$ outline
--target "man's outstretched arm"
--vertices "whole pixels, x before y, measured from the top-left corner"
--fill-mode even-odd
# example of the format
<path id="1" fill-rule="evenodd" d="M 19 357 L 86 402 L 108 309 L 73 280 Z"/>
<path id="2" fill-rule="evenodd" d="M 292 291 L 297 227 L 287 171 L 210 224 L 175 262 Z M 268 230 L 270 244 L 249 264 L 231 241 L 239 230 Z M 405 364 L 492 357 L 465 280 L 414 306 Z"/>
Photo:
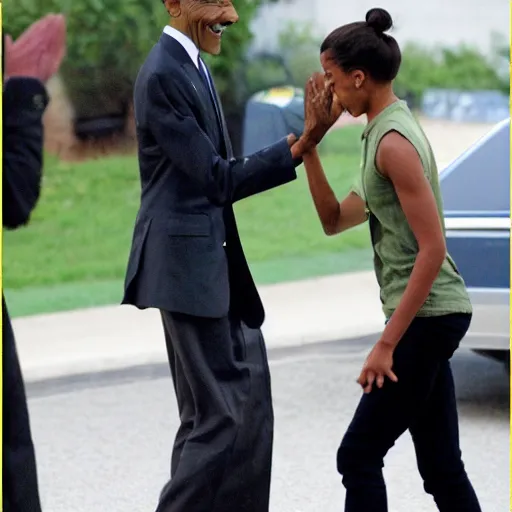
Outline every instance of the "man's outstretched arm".
<path id="1" fill-rule="evenodd" d="M 229 160 L 224 159 L 219 155 L 208 136 L 199 126 L 185 99 L 181 95 L 177 84 L 165 87 L 162 78 L 154 74 L 149 80 L 142 100 L 146 103 L 140 107 L 147 113 L 147 124 L 157 143 L 177 168 L 195 182 L 212 203 L 219 205 L 229 204 L 249 196 L 262 192 L 296 179 L 295 167 L 298 163 L 293 159 L 301 157 L 297 154 L 293 154 L 289 147 L 293 141 L 286 138 L 260 151 L 246 157 Z"/>

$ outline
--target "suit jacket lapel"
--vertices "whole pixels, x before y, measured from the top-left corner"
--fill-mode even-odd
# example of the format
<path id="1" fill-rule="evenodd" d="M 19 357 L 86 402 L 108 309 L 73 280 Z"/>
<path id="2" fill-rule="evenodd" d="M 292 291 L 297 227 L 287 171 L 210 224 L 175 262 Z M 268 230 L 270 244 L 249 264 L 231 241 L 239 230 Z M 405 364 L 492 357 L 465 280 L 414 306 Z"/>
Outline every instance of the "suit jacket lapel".
<path id="1" fill-rule="evenodd" d="M 203 110 L 214 126 L 217 124 L 217 115 L 214 106 L 210 100 L 210 94 L 205 85 L 195 65 L 189 62 L 182 64 L 182 68 L 190 80 L 195 91 L 198 100 Z"/>
<path id="2" fill-rule="evenodd" d="M 211 99 L 211 95 L 199 72 L 199 71 L 182 45 L 174 39 L 166 34 L 162 34 L 160 38 L 160 42 L 168 52 L 180 61 L 182 69 L 191 82 L 198 101 L 206 117 L 210 120 L 212 127 L 218 127 L 222 139 L 227 153 L 227 158 L 233 158 L 232 149 L 222 108 L 213 79 L 210 74 L 215 103 Z"/>

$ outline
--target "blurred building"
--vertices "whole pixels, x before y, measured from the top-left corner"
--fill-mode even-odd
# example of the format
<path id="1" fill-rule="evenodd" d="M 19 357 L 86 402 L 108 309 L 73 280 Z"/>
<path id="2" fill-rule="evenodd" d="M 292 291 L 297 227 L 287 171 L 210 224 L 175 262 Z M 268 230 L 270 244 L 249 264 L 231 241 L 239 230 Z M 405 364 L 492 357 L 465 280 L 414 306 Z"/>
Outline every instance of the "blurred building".
<path id="1" fill-rule="evenodd" d="M 320 37 L 324 36 L 333 29 L 348 22 L 364 19 L 365 14 L 370 8 L 379 7 L 387 9 L 393 17 L 395 24 L 393 34 L 401 44 L 412 41 L 428 45 L 440 44 L 445 45 L 457 45 L 461 43 L 468 43 L 477 47 L 483 51 L 488 51 L 491 47 L 491 33 L 496 32 L 508 38 L 509 32 L 509 3 L 505 0 L 487 0 L 483 2 L 476 0 L 432 0 L 428 2 L 404 2 L 400 0 L 362 0 L 351 2 L 343 2 L 339 0 L 281 0 L 277 3 L 263 6 L 252 27 L 255 35 L 254 50 L 269 50 L 276 46 L 278 34 L 288 22 L 312 23 Z"/>

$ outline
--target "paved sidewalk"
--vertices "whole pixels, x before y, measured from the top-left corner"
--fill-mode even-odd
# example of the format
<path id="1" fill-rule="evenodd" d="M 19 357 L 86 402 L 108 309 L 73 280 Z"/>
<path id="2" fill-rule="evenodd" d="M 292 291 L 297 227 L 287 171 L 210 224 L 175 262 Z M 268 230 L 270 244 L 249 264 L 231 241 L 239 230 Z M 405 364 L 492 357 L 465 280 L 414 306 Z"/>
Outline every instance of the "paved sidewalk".
<path id="1" fill-rule="evenodd" d="M 128 368 L 133 366 L 166 362 L 166 354 L 159 314 L 154 310 L 140 311 L 130 306 L 108 306 L 97 308 L 14 319 L 13 323 L 23 372 L 27 381 Z M 380 305 L 378 288 L 373 272 L 361 272 L 259 287 L 266 311 L 266 320 L 263 328 L 268 348 L 280 348 L 318 342 L 333 341 L 376 333 L 383 328 L 384 318 Z"/>

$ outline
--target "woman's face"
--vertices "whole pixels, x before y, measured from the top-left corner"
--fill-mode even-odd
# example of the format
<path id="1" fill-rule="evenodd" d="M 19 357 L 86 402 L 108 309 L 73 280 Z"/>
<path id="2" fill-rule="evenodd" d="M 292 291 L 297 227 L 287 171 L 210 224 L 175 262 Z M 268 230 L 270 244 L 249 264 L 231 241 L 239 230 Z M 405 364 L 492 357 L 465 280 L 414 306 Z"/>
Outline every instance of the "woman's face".
<path id="1" fill-rule="evenodd" d="M 332 57 L 331 51 L 327 50 L 320 55 L 321 64 L 324 70 L 326 81 L 333 90 L 344 109 L 354 117 L 358 117 L 367 112 L 368 100 L 368 79 L 364 72 L 360 70 L 354 70 L 347 73 L 338 65 Z"/>

